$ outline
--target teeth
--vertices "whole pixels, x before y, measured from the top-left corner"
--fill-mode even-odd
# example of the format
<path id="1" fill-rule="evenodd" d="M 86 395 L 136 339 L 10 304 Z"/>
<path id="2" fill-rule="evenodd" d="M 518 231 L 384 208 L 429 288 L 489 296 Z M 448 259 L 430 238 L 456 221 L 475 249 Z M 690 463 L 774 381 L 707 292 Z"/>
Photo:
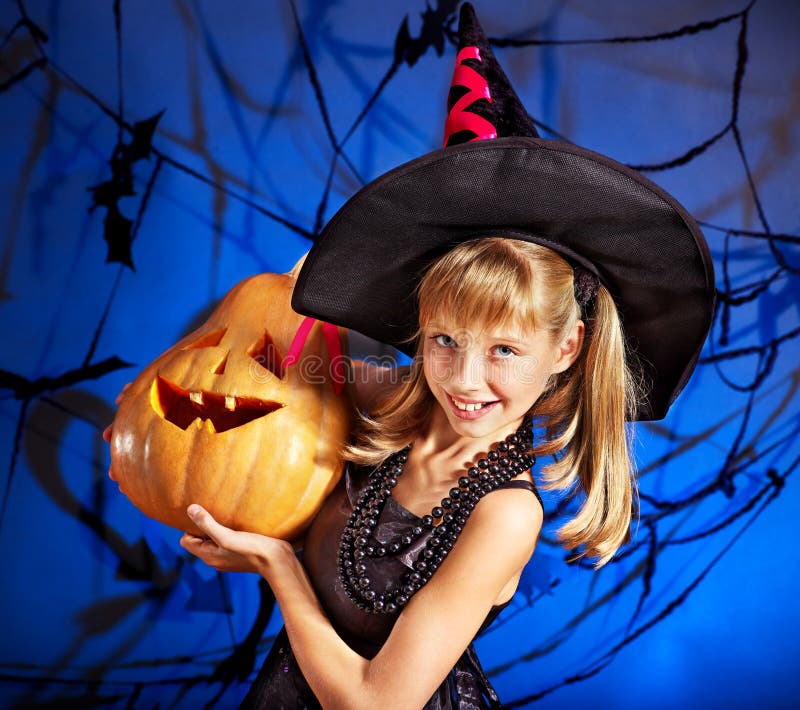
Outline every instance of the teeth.
<path id="1" fill-rule="evenodd" d="M 234 396 L 226 395 L 225 400 L 225 407 L 227 410 L 234 411 L 236 406 L 235 398 Z"/>
<path id="2" fill-rule="evenodd" d="M 203 404 L 203 392 L 190 392 L 189 397 L 191 401 L 199 405 Z"/>
<path id="3" fill-rule="evenodd" d="M 458 408 L 464 411 L 473 411 L 481 409 L 484 403 L 464 403 L 457 400 L 453 397 L 453 401 Z"/>

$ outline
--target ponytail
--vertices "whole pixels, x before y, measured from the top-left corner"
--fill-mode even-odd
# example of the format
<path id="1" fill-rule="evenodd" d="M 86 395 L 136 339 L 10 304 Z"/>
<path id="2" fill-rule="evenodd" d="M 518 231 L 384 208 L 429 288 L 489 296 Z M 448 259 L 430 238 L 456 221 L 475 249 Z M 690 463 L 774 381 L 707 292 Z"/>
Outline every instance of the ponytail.
<path id="1" fill-rule="evenodd" d="M 585 498 L 577 514 L 557 531 L 559 539 L 568 549 L 581 548 L 574 558 L 595 557 L 597 567 L 607 564 L 619 547 L 629 540 L 631 517 L 638 513 L 638 499 L 625 421 L 634 409 L 638 388 L 629 366 L 621 324 L 613 298 L 602 284 L 595 298 L 591 318 L 587 319 L 585 340 L 582 352 L 569 370 L 558 375 L 549 392 L 535 407 L 535 414 L 545 417 L 547 437 L 535 450 L 538 455 L 558 455 L 556 462 L 543 468 L 542 475 L 545 489 L 583 490 Z"/>

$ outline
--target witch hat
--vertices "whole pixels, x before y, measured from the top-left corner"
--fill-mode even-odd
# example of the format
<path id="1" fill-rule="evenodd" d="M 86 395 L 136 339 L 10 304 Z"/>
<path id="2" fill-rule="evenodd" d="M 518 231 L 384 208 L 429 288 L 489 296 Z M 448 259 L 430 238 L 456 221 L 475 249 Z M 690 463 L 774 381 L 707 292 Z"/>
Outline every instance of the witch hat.
<path id="1" fill-rule="evenodd" d="M 304 262 L 291 302 L 296 311 L 355 330 L 410 354 L 414 348 L 407 342 L 418 327 L 415 287 L 431 262 L 460 243 L 483 236 L 505 237 L 542 244 L 596 275 L 613 295 L 622 319 L 627 344 L 645 370 L 646 392 L 633 419 L 662 419 L 692 373 L 711 324 L 715 294 L 713 264 L 701 228 L 674 198 L 641 174 L 605 156 L 566 142 L 541 138 L 495 58 L 469 4 L 463 4 L 459 23 L 459 51 L 449 101 L 445 146 L 379 176 L 353 196 L 328 223 Z"/>

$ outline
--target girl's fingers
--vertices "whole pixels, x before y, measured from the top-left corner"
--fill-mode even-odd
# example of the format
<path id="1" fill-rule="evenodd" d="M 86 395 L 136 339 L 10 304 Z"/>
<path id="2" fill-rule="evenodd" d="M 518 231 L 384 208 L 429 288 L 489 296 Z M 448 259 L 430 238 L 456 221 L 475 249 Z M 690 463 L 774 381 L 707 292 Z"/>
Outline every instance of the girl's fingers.
<path id="1" fill-rule="evenodd" d="M 132 386 L 132 382 L 127 382 L 123 387 L 121 391 L 115 399 L 115 405 L 118 407 L 121 403 L 127 390 Z M 110 443 L 112 434 L 113 421 L 111 425 L 110 423 L 103 432 L 102 435 L 103 440 Z"/>
<path id="2" fill-rule="evenodd" d="M 181 538 L 180 541 L 181 546 L 188 549 L 190 547 L 198 544 L 203 542 L 204 538 L 198 537 L 186 531 Z"/>
<path id="3" fill-rule="evenodd" d="M 219 556 L 220 550 L 217 545 L 207 538 L 196 536 L 186 531 L 180 540 L 181 547 L 213 568 L 223 571 L 219 564 Z"/>
<path id="4" fill-rule="evenodd" d="M 117 396 L 114 403 L 118 406 L 120 405 L 123 399 L 125 394 L 132 384 L 132 382 L 127 382 L 123 387 L 121 391 Z"/>
<path id="5" fill-rule="evenodd" d="M 187 509 L 187 514 L 200 530 L 217 543 L 222 535 L 228 530 L 216 521 L 211 514 L 198 504 L 192 504 Z"/>

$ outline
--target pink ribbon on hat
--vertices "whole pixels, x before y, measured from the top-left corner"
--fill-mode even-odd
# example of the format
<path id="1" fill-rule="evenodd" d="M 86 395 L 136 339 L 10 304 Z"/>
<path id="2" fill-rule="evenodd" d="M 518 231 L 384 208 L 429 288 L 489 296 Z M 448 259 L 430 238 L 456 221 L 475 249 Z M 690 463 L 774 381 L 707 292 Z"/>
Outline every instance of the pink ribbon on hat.
<path id="1" fill-rule="evenodd" d="M 486 99 L 489 103 L 493 102 L 487 80 L 473 68 L 463 62 L 467 59 L 473 59 L 482 62 L 479 48 L 474 46 L 468 46 L 461 49 L 457 55 L 453 78 L 451 85 L 466 88 L 467 92 L 456 101 L 450 110 L 446 119 L 444 145 L 446 146 L 450 137 L 454 134 L 464 130 L 470 131 L 476 134 L 470 141 L 493 139 L 497 137 L 497 128 L 489 121 L 482 117 L 465 109 L 480 99 Z"/>
<path id="2" fill-rule="evenodd" d="M 290 366 L 299 360 L 303 348 L 312 328 L 316 322 L 320 322 L 323 329 L 323 334 L 331 361 L 331 375 L 334 392 L 338 395 L 342 392 L 345 380 L 345 364 L 337 327 L 330 323 L 319 321 L 311 317 L 305 317 L 295 335 L 288 351 L 281 364 L 281 370 L 284 371 Z"/>

